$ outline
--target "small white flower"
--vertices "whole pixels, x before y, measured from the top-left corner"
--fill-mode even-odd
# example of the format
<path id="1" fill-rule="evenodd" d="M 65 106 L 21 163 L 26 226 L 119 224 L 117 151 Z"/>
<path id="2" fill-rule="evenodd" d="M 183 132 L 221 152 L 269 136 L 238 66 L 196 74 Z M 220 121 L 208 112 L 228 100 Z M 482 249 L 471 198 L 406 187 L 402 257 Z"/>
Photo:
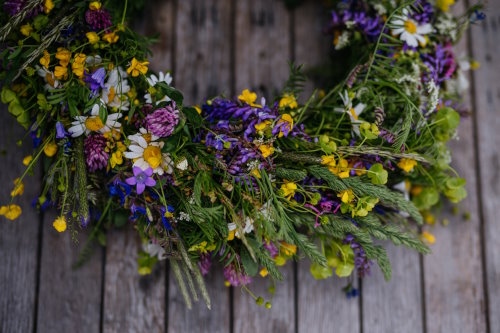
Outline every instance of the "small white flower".
<path id="1" fill-rule="evenodd" d="M 108 114 L 107 118 L 104 124 L 99 116 L 99 112 L 101 105 L 98 103 L 93 106 L 91 111 L 90 116 L 76 116 L 74 121 L 72 122 L 72 126 L 68 130 L 72 137 L 77 137 L 83 134 L 88 135 L 92 132 L 98 132 L 102 134 L 110 131 L 113 129 L 118 129 L 122 126 L 118 120 L 122 117 L 122 113 L 114 113 Z"/>
<path id="2" fill-rule="evenodd" d="M 427 23 L 420 26 L 415 20 L 411 19 L 409 11 L 406 8 L 402 10 L 402 15 L 397 15 L 391 23 L 394 26 L 398 26 L 391 31 L 395 35 L 399 35 L 401 40 L 406 42 L 407 46 L 416 47 L 420 44 L 425 45 L 426 41 L 424 35 L 428 34 L 432 32 L 432 28 L 431 24 Z"/>
<path id="3" fill-rule="evenodd" d="M 187 170 L 188 166 L 188 162 L 186 158 L 184 158 L 176 164 L 176 168 L 182 171 L 183 171 Z"/>
<path id="4" fill-rule="evenodd" d="M 129 110 L 130 103 L 126 95 L 130 91 L 130 87 L 127 80 L 127 73 L 120 67 L 110 70 L 108 79 L 101 93 L 101 97 L 105 104 L 111 107 L 116 108 L 120 110 Z"/>
<path id="5" fill-rule="evenodd" d="M 53 72 L 48 70 L 44 67 L 42 67 L 36 66 L 37 72 L 39 76 L 43 77 L 46 83 L 43 88 L 48 91 L 53 90 L 59 87 L 59 82 L 55 77 L 54 73 Z"/>
<path id="6" fill-rule="evenodd" d="M 353 126 L 353 130 L 358 136 L 360 135 L 359 126 L 361 122 L 359 119 L 359 115 L 363 112 L 366 107 L 366 105 L 362 103 L 358 103 L 357 105 L 353 107 L 352 99 L 347 90 L 345 90 L 343 95 L 339 93 L 344 105 L 344 108 L 335 108 L 334 111 L 339 112 L 345 112 L 350 118 L 351 122 Z"/>
<path id="7" fill-rule="evenodd" d="M 164 146 L 164 142 L 157 142 L 158 137 L 148 132 L 143 128 L 141 128 L 139 133 L 127 137 L 132 142 L 128 147 L 129 151 L 125 152 L 124 155 L 126 158 L 134 160 L 133 166 L 139 167 L 144 170 L 150 167 L 152 168 L 154 173 L 161 175 L 165 172 L 169 174 L 173 173 L 173 161 L 168 153 L 162 153 L 161 150 Z"/>
<path id="8" fill-rule="evenodd" d="M 244 234 L 247 234 L 253 231 L 254 229 L 253 225 L 254 221 L 249 217 L 245 217 L 245 223 L 242 230 Z M 233 222 L 228 224 L 228 228 L 229 232 L 236 230 L 235 235 L 238 238 L 242 237 L 241 236 L 239 232 L 239 230 L 237 230 L 237 225 Z"/>
<path id="9" fill-rule="evenodd" d="M 164 82 L 165 83 L 168 85 L 170 85 L 173 79 L 170 73 L 164 73 L 160 71 L 158 74 L 158 78 L 156 75 L 152 74 L 151 74 L 149 78 L 147 78 L 147 83 L 148 81 L 149 85 L 153 87 L 158 83 Z"/>
<path id="10" fill-rule="evenodd" d="M 143 247 L 144 252 L 148 253 L 150 257 L 156 257 L 160 260 L 163 260 L 167 258 L 167 255 L 165 249 L 158 244 L 154 243 L 151 242 L 151 241 L 147 243 L 143 243 L 142 247 Z"/>
<path id="11" fill-rule="evenodd" d="M 348 31 L 343 31 L 336 41 L 335 48 L 335 50 L 340 50 L 344 48 L 349 44 L 349 40 L 350 34 Z"/>

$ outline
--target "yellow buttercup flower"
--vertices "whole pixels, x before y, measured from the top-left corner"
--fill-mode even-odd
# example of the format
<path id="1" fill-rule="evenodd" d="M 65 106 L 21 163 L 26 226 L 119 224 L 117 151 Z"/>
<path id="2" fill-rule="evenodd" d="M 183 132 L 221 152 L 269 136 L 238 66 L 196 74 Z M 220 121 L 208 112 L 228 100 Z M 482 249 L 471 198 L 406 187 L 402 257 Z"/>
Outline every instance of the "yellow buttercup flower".
<path id="1" fill-rule="evenodd" d="M 53 223 L 53 227 L 59 232 L 63 232 L 66 230 L 67 226 L 66 220 L 64 216 L 58 216 Z"/>
<path id="2" fill-rule="evenodd" d="M 290 114 L 283 114 L 278 122 L 278 125 L 284 125 L 287 129 L 286 133 L 289 133 L 293 128 L 293 119 Z M 285 134 L 282 130 L 281 128 L 278 137 L 283 137 Z"/>
<path id="3" fill-rule="evenodd" d="M 2 215 L 6 218 L 10 220 L 14 220 L 18 218 L 21 215 L 22 211 L 21 207 L 17 205 L 13 204 L 6 206 L 1 206 L 0 209 L 0 215 Z"/>
<path id="4" fill-rule="evenodd" d="M 22 195 L 24 192 L 24 183 L 21 182 L 20 178 L 16 178 L 14 181 L 14 185 L 15 185 L 14 189 L 11 192 L 11 197 L 14 197 L 18 195 Z"/>
<path id="5" fill-rule="evenodd" d="M 45 0 L 44 3 L 44 13 L 46 14 L 50 13 L 50 11 L 54 8 L 54 4 L 52 0 Z"/>
<path id="6" fill-rule="evenodd" d="M 342 191 L 337 194 L 337 197 L 341 199 L 342 202 L 347 204 L 353 201 L 354 199 L 354 194 L 352 190 L 353 189 L 347 189 Z"/>
<path id="7" fill-rule="evenodd" d="M 321 164 L 326 165 L 327 165 L 328 168 L 330 172 L 334 173 L 335 171 L 336 163 L 335 156 L 331 155 L 324 155 L 323 157 L 322 155 L 322 160 Z"/>
<path id="8" fill-rule="evenodd" d="M 71 52 L 65 48 L 59 47 L 55 56 L 59 61 L 60 65 L 64 67 L 67 67 L 70 61 L 71 57 Z"/>
<path id="9" fill-rule="evenodd" d="M 197 112 L 197 113 L 201 115 L 202 110 L 201 109 L 198 105 L 195 105 L 194 107 Z"/>
<path id="10" fill-rule="evenodd" d="M 271 123 L 271 121 L 267 120 L 264 121 L 259 123 L 260 124 L 255 124 L 254 126 L 257 131 L 262 131 L 266 129 Z"/>
<path id="11" fill-rule="evenodd" d="M 418 163 L 415 160 L 406 158 L 402 158 L 397 164 L 398 167 L 408 173 L 411 172 Z"/>
<path id="12" fill-rule="evenodd" d="M 297 253 L 297 246 L 295 245 L 284 242 L 281 242 L 280 245 L 280 250 L 287 256 L 291 256 Z"/>
<path id="13" fill-rule="evenodd" d="M 201 243 L 191 246 L 188 251 L 192 252 L 197 251 L 198 251 L 202 254 L 205 254 L 214 250 L 215 250 L 216 246 L 217 245 L 213 244 L 208 245 L 207 241 L 202 241 Z"/>
<path id="14" fill-rule="evenodd" d="M 421 239 L 427 243 L 431 245 L 435 243 L 436 240 L 434 235 L 426 231 L 423 231 L 421 235 Z"/>
<path id="15" fill-rule="evenodd" d="M 261 178 L 260 172 L 258 168 L 253 169 L 250 173 L 253 176 L 258 179 L 262 179 Z"/>
<path id="16" fill-rule="evenodd" d="M 258 147 L 261 152 L 263 157 L 266 158 L 274 153 L 275 149 L 273 146 L 267 145 L 262 145 Z"/>
<path id="17" fill-rule="evenodd" d="M 283 185 L 282 184 L 280 189 L 282 190 L 284 196 L 288 199 L 289 199 L 295 195 L 295 191 L 297 190 L 297 185 L 293 182 L 287 181 L 289 180 L 284 180 L 284 184 Z"/>
<path id="18" fill-rule="evenodd" d="M 50 55 L 47 50 L 44 50 L 42 58 L 40 58 L 40 63 L 43 67 L 48 68 L 50 63 Z"/>
<path id="19" fill-rule="evenodd" d="M 444 12 L 448 12 L 449 11 L 449 7 L 455 3 L 455 0 L 437 0 L 436 2 L 436 6 Z"/>
<path id="20" fill-rule="evenodd" d="M 114 32 L 110 32 L 103 35 L 102 39 L 110 44 L 116 43 L 119 39 L 119 36 L 113 31 Z"/>
<path id="21" fill-rule="evenodd" d="M 51 157 L 55 155 L 57 151 L 58 147 L 56 143 L 53 141 L 45 145 L 44 150 L 45 155 L 49 157 Z"/>
<path id="22" fill-rule="evenodd" d="M 340 178 L 348 178 L 350 169 L 349 170 L 349 165 L 348 161 L 344 159 L 340 159 L 338 165 L 331 170 L 329 170 Z"/>
<path id="23" fill-rule="evenodd" d="M 20 27 L 20 32 L 25 36 L 29 36 L 33 31 L 33 27 L 29 24 L 25 24 Z"/>
<path id="24" fill-rule="evenodd" d="M 257 94 L 253 92 L 252 92 L 248 89 L 246 89 L 241 92 L 243 93 L 238 96 L 238 98 L 239 100 L 248 104 L 252 106 L 261 106 L 257 104 L 255 104 L 255 102 L 257 98 Z"/>
<path id="25" fill-rule="evenodd" d="M 279 107 L 281 108 L 288 107 L 292 109 L 294 109 L 298 107 L 298 104 L 296 99 L 294 95 L 292 94 L 285 93 L 281 99 L 280 98 Z"/>
<path id="26" fill-rule="evenodd" d="M 127 72 L 130 76 L 130 73 L 133 77 L 137 77 L 141 74 L 145 75 L 147 73 L 148 69 L 147 65 L 150 63 L 147 61 L 140 62 L 135 58 L 133 58 L 130 66 L 127 70 Z"/>
<path id="27" fill-rule="evenodd" d="M 95 10 L 99 10 L 100 9 L 102 5 L 101 2 L 97 1 L 94 1 L 89 4 L 89 9 L 95 11 Z"/>
<path id="28" fill-rule="evenodd" d="M 54 75 L 56 78 L 60 80 L 60 79 L 67 78 L 67 75 L 68 71 L 67 67 L 61 66 L 55 66 Z"/>
<path id="29" fill-rule="evenodd" d="M 86 35 L 87 38 L 91 44 L 95 44 L 95 43 L 99 42 L 100 38 L 98 34 L 95 32 L 87 32 Z"/>
<path id="30" fill-rule="evenodd" d="M 28 166 L 31 162 L 33 159 L 32 155 L 29 155 L 25 157 L 22 162 L 24 164 L 22 165 Z"/>
<path id="31" fill-rule="evenodd" d="M 262 277 L 266 277 L 268 275 L 268 271 L 265 267 L 261 269 L 259 273 Z"/>

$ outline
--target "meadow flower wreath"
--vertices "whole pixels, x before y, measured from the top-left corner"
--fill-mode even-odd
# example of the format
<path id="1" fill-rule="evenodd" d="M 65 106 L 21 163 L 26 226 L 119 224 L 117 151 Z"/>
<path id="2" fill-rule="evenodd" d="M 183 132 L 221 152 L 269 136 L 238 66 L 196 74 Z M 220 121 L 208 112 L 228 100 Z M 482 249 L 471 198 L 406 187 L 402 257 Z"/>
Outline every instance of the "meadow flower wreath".
<path id="1" fill-rule="evenodd" d="M 213 260 L 222 262 L 227 285 L 245 286 L 258 274 L 276 281 L 282 279 L 279 268 L 292 258 L 309 257 L 313 277 L 320 279 L 335 275 L 343 277 L 367 275 L 376 261 L 387 280 L 392 274 L 384 246 L 374 244 L 375 239 L 389 240 L 425 254 L 434 238 L 420 227 L 443 196 L 455 203 L 466 197 L 465 182 L 450 166 L 451 157 L 445 143 L 454 137 L 460 120 L 460 94 L 466 82 L 463 71 L 476 65 L 466 59 L 456 59 L 452 47 L 468 24 L 484 17 L 475 7 L 457 18 L 448 12 L 453 0 L 418 0 L 404 3 L 396 0 L 339 1 L 334 5 L 326 32 L 331 33 L 336 53 L 348 49 L 357 56 L 339 60 L 353 65 L 343 80 L 329 81 L 330 90 L 317 92 L 298 103 L 304 76 L 299 67 L 292 66 L 290 77 L 279 96 L 268 101 L 248 89 L 233 98 L 218 96 L 204 102 L 201 107 L 183 105 L 183 95 L 173 87 L 170 73 L 153 73 L 148 69 L 149 41 L 126 26 L 127 1 L 4 0 L 2 5 L 0 36 L 1 100 L 33 141 L 33 154 L 22 161 L 26 168 L 14 182 L 11 203 L 2 203 L 0 214 L 13 221 L 22 213 L 15 197 L 23 194 L 25 177 L 29 176 L 39 161 L 44 160 L 44 182 L 35 206 L 42 210 L 53 207 L 60 213 L 52 226 L 59 232 L 70 231 L 73 237 L 80 229 L 91 228 L 89 247 L 106 228 L 133 223 L 144 244 L 139 256 L 139 274 L 148 274 L 158 260 L 167 259 L 188 305 L 198 289 L 209 307 L 210 301 L 203 280 Z M 254 296 L 258 305 L 264 304 L 264 298 Z"/>

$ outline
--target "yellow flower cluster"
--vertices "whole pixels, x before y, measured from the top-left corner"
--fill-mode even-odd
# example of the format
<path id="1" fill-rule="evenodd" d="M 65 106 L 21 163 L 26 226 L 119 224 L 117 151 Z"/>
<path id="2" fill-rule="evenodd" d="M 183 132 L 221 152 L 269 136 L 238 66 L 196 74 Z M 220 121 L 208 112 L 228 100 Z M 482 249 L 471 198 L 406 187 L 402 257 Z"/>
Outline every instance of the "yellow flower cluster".
<path id="1" fill-rule="evenodd" d="M 411 172 L 418 163 L 415 160 L 407 158 L 402 158 L 397 164 L 398 167 L 408 173 Z"/>
<path id="2" fill-rule="evenodd" d="M 297 189 L 297 185 L 293 182 L 286 180 L 284 180 L 284 184 L 282 184 L 280 189 L 282 190 L 283 194 L 283 196 L 290 200 L 295 194 L 295 192 Z"/>
<path id="3" fill-rule="evenodd" d="M 59 47 L 55 56 L 59 61 L 59 65 L 55 67 L 54 71 L 54 75 L 57 79 L 61 80 L 62 79 L 66 79 L 68 75 L 68 71 L 67 66 L 69 65 L 71 57 L 71 52 L 63 47 Z"/>
<path id="4" fill-rule="evenodd" d="M 14 220 L 18 218 L 21 215 L 22 211 L 21 207 L 17 205 L 13 204 L 6 206 L 1 206 L 0 209 L 0 216 L 4 216 L 6 218 L 10 220 Z"/>
<path id="5" fill-rule="evenodd" d="M 73 63 L 72 64 L 72 69 L 73 73 L 81 79 L 83 77 L 84 73 L 84 69 L 86 57 L 86 55 L 82 53 L 78 53 L 76 54 L 75 54 Z"/>
<path id="6" fill-rule="evenodd" d="M 238 97 L 239 100 L 248 104 L 255 107 L 260 107 L 260 105 L 256 104 L 255 105 L 256 98 L 257 100 L 257 95 L 255 92 L 251 92 L 249 89 L 245 89 Z"/>
<path id="7" fill-rule="evenodd" d="M 140 74 L 144 75 L 147 73 L 148 69 L 147 65 L 150 63 L 147 61 L 140 62 L 135 58 L 133 58 L 130 65 L 127 70 L 127 73 L 133 77 L 136 77 L 140 75 Z"/>
<path id="8" fill-rule="evenodd" d="M 53 223 L 53 227 L 60 233 L 65 231 L 67 227 L 67 225 L 66 220 L 64 216 L 60 216 L 56 218 Z"/>
<path id="9" fill-rule="evenodd" d="M 280 98 L 279 107 L 281 108 L 290 107 L 288 108 L 294 109 L 298 107 L 298 104 L 296 99 L 294 95 L 292 94 L 285 93 L 281 99 Z"/>

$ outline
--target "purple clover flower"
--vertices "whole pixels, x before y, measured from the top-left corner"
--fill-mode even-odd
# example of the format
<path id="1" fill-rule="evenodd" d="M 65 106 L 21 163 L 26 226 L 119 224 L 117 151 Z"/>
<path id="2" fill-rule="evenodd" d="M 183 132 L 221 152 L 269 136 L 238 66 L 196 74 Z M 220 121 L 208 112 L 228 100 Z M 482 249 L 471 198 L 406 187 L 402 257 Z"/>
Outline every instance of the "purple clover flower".
<path id="1" fill-rule="evenodd" d="M 203 254 L 202 256 L 201 254 L 200 260 L 198 263 L 198 265 L 202 275 L 206 276 L 209 272 L 211 267 L 211 258 L 209 254 Z"/>
<path id="2" fill-rule="evenodd" d="M 153 169 L 150 167 L 144 170 L 138 167 L 133 167 L 133 172 L 134 176 L 130 177 L 125 180 L 126 183 L 131 186 L 136 185 L 136 190 L 139 195 L 143 193 L 146 187 L 147 186 L 151 187 L 156 185 L 156 181 L 151 177 L 153 173 Z"/>
<path id="3" fill-rule="evenodd" d="M 89 136 L 85 139 L 84 146 L 84 150 L 86 158 L 86 163 L 89 169 L 89 171 L 94 172 L 98 170 L 106 168 L 109 158 L 109 154 L 105 150 L 107 144 L 106 140 L 102 134 L 95 134 Z"/>
<path id="4" fill-rule="evenodd" d="M 234 263 L 231 263 L 231 264 L 225 267 L 224 270 L 224 276 L 227 281 L 233 286 L 236 287 L 242 285 L 246 285 L 250 283 L 251 283 L 251 277 L 241 272 L 238 272 Z"/>
<path id="5" fill-rule="evenodd" d="M 110 13 L 107 10 L 103 9 L 94 10 L 88 9 L 85 14 L 85 19 L 87 23 L 93 31 L 105 30 L 112 26 L 111 17 Z"/>
<path id="6" fill-rule="evenodd" d="M 153 134 L 159 137 L 167 137 L 171 135 L 179 121 L 179 112 L 176 108 L 175 102 L 173 104 L 156 110 L 150 114 L 147 115 L 145 119 L 146 123 L 146 128 Z"/>

